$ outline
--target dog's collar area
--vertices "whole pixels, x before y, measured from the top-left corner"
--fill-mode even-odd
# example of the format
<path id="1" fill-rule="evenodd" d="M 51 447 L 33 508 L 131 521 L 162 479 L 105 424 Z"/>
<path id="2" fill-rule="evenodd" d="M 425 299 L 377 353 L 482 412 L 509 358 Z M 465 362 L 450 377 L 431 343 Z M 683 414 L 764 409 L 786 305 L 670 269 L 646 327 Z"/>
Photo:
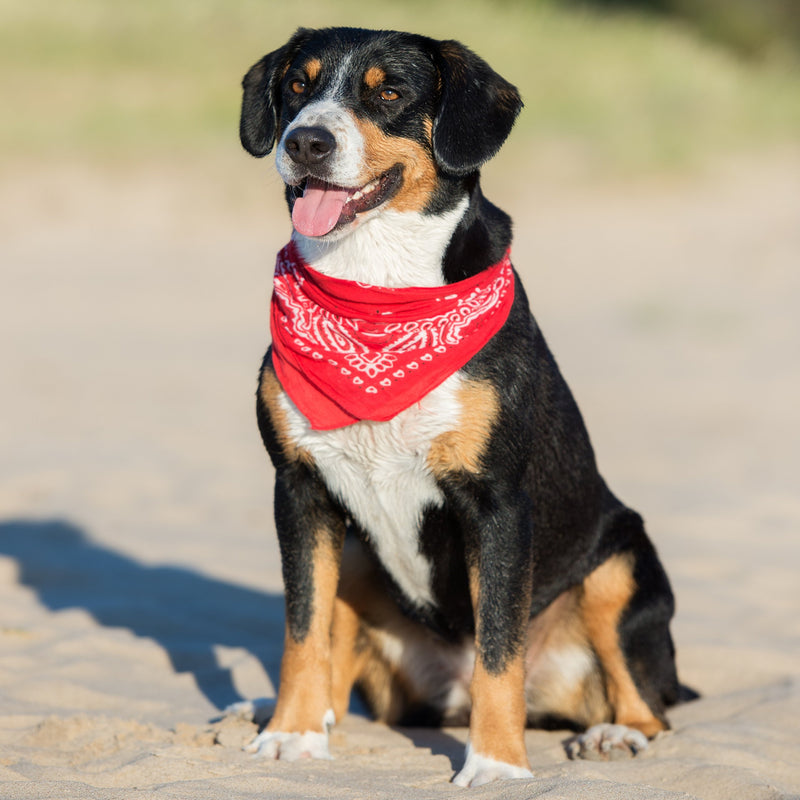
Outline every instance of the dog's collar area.
<path id="1" fill-rule="evenodd" d="M 307 177 L 302 185 L 302 195 L 296 197 L 292 207 L 292 220 L 295 230 L 304 236 L 315 237 L 324 236 L 336 228 L 352 223 L 357 215 L 374 209 L 391 199 L 398 191 L 402 182 L 403 167 L 399 163 L 361 187 L 350 188 L 337 186 L 312 176 Z"/>
<path id="2" fill-rule="evenodd" d="M 314 429 L 335 429 L 363 420 L 386 421 L 417 402 L 462 367 L 497 333 L 507 318 L 514 298 L 514 278 L 508 251 L 498 263 L 468 279 L 443 286 L 394 289 L 366 285 L 320 274 L 303 261 L 292 241 L 278 253 L 271 306 L 272 362 L 283 388 Z"/>

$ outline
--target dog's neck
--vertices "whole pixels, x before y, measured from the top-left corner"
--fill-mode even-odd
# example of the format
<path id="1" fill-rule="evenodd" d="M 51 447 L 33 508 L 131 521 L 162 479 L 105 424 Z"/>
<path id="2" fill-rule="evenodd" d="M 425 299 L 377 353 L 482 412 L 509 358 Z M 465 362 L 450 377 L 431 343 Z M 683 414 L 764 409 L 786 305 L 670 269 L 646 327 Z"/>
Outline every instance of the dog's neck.
<path id="1" fill-rule="evenodd" d="M 453 236 L 466 211 L 469 200 L 465 195 L 452 209 L 440 214 L 425 214 L 414 212 L 398 212 L 389 209 L 366 220 L 340 239 L 331 241 L 306 237 L 295 232 L 293 236 L 301 257 L 316 270 L 328 276 L 389 288 L 404 288 L 414 286 L 439 286 L 446 283 L 443 268 L 443 259 Z"/>

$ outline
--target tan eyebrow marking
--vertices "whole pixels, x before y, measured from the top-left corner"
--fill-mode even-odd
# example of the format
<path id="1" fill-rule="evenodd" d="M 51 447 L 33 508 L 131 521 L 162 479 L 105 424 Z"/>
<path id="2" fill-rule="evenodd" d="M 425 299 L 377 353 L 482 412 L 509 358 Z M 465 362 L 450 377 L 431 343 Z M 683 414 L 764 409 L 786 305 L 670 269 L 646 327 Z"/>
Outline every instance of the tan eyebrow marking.
<path id="1" fill-rule="evenodd" d="M 310 81 L 316 80 L 320 73 L 322 68 L 322 63 L 320 59 L 316 58 L 313 58 L 307 62 L 305 66 L 305 71 Z"/>
<path id="2" fill-rule="evenodd" d="M 367 86 L 372 89 L 376 88 L 384 82 L 386 78 L 386 74 L 384 70 L 378 67 L 371 67 L 366 72 L 364 76 L 364 81 Z"/>

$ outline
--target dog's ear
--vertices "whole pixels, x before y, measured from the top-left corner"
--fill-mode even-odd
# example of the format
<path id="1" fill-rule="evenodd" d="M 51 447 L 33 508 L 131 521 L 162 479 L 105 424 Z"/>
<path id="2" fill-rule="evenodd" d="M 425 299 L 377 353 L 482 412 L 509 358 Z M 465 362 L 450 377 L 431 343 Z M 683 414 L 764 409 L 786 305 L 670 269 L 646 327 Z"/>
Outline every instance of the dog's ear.
<path id="1" fill-rule="evenodd" d="M 284 46 L 265 56 L 250 68 L 242 80 L 243 94 L 240 121 L 240 139 L 244 148 L 253 156 L 262 157 L 268 154 L 273 148 L 277 134 L 280 111 L 280 81 L 290 62 L 302 45 L 311 35 L 312 31 L 300 28 Z"/>
<path id="2" fill-rule="evenodd" d="M 444 171 L 459 175 L 472 173 L 497 153 L 509 134 L 522 107 L 522 103 L 518 90 L 498 74 L 482 59 L 457 41 L 441 41 L 434 49 L 434 61 L 438 69 L 441 83 L 439 105 L 433 122 L 432 139 L 434 156 Z"/>

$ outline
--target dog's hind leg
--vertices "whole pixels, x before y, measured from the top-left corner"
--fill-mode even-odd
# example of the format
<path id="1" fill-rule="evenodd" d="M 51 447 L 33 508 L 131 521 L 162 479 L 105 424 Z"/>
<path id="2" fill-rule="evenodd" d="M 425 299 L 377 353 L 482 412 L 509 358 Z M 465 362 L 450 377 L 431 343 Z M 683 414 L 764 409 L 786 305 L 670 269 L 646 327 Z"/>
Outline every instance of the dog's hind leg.
<path id="1" fill-rule="evenodd" d="M 365 667 L 369 654 L 361 642 L 362 636 L 361 630 L 362 622 L 359 614 L 353 606 L 338 596 L 335 602 L 331 634 L 332 706 L 337 723 L 347 714 L 352 689 Z"/>
<path id="2" fill-rule="evenodd" d="M 593 726 L 570 744 L 569 755 L 587 758 L 608 758 L 620 753 L 635 754 L 647 746 L 647 740 L 669 727 L 664 708 L 677 700 L 678 686 L 674 663 L 674 651 L 668 627 L 673 608 L 672 595 L 665 575 L 650 543 L 642 538 L 635 549 L 612 555 L 584 580 L 581 601 L 582 616 L 588 637 L 602 670 L 612 723 Z"/>
<path id="3" fill-rule="evenodd" d="M 527 635 L 525 692 L 528 724 L 532 727 L 581 731 L 595 724 L 608 721 L 613 717 L 607 698 L 601 666 L 590 642 L 581 611 L 583 588 L 579 585 L 562 593 L 547 608 L 530 620 Z"/>

